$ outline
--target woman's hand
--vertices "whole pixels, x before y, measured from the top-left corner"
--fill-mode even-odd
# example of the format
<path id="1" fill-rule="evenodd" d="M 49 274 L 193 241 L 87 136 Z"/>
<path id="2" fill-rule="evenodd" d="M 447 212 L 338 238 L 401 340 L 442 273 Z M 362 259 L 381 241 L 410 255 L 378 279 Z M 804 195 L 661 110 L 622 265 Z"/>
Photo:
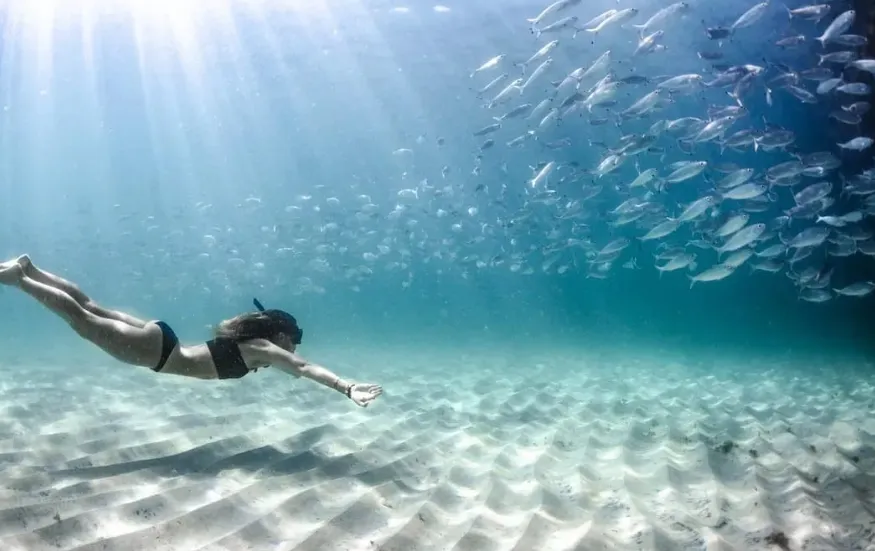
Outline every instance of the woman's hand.
<path id="1" fill-rule="evenodd" d="M 383 390 L 380 385 L 367 383 L 355 383 L 350 386 L 348 393 L 349 398 L 360 407 L 366 407 L 374 400 L 382 394 Z"/>

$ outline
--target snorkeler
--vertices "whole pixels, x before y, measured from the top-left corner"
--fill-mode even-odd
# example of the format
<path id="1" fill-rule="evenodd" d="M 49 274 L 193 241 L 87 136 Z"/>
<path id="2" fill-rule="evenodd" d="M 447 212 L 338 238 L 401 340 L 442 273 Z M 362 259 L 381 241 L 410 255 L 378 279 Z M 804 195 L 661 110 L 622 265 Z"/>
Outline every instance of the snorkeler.
<path id="1" fill-rule="evenodd" d="M 219 323 L 214 339 L 200 345 L 182 346 L 171 328 L 162 321 L 147 322 L 121 312 L 108 310 L 96 304 L 72 283 L 36 268 L 26 254 L 16 259 L 0 264 L 0 283 L 18 287 L 64 320 L 81 336 L 120 361 L 131 365 L 151 367 L 154 371 L 204 379 L 240 378 L 259 368 L 273 366 L 295 377 L 303 376 L 343 394 L 360 406 L 365 407 L 382 394 L 382 387 L 375 384 L 353 383 L 345 380 L 323 367 L 305 360 L 295 354 L 296 346 L 300 344 L 303 333 L 293 316 L 282 310 L 274 309 L 265 310 L 257 299 L 253 301 L 258 311 L 239 315 Z"/>

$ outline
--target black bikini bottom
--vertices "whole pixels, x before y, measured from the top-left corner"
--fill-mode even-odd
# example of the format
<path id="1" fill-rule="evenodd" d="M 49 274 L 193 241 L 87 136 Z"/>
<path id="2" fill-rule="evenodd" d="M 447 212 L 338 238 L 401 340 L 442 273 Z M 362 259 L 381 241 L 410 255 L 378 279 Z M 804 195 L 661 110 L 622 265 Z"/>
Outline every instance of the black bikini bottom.
<path id="1" fill-rule="evenodd" d="M 153 322 L 161 329 L 162 335 L 162 350 L 160 359 L 153 371 L 160 372 L 164 367 L 168 359 L 173 351 L 179 343 L 179 339 L 171 327 L 163 321 Z"/>

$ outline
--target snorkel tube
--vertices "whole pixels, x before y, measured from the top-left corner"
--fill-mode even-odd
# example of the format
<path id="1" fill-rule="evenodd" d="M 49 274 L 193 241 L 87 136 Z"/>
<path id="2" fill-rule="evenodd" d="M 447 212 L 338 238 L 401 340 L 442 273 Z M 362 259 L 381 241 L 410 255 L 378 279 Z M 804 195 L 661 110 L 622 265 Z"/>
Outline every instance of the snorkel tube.
<path id="1" fill-rule="evenodd" d="M 257 310 L 261 312 L 262 312 L 266 311 L 262 304 L 257 298 L 253 298 L 253 303 Z"/>

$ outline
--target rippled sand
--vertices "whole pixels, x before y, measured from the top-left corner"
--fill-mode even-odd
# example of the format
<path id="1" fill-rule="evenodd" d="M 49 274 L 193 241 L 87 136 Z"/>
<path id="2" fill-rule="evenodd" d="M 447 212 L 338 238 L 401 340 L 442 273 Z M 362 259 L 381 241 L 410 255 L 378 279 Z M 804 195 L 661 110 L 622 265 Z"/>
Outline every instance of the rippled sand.
<path id="1" fill-rule="evenodd" d="M 17 550 L 379 550 L 594 550 L 598 549 L 737 550 L 778 549 L 782 534 L 791 550 L 873 549 L 875 494 L 875 376 L 847 375 L 842 379 L 810 370 L 794 377 L 791 367 L 772 368 L 755 378 L 733 377 L 725 365 L 718 370 L 652 361 L 562 357 L 512 362 L 482 355 L 428 361 L 388 356 L 366 374 L 387 386 L 385 398 L 364 411 L 324 388 L 267 371 L 237 382 L 203 382 L 156 376 L 121 366 L 22 369 L 9 365 L 0 372 L 0 550 Z"/>

